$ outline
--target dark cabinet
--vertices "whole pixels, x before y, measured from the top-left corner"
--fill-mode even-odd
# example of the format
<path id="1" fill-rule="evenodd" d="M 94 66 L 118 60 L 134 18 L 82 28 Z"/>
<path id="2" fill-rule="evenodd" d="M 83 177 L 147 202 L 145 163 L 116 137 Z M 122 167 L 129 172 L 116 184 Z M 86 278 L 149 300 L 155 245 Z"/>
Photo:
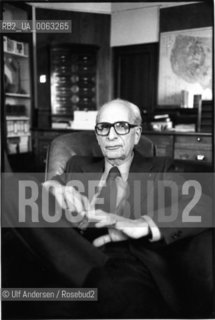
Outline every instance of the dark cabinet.
<path id="1" fill-rule="evenodd" d="M 148 132 L 143 132 L 147 137 L 152 140 L 155 146 L 156 150 L 156 156 L 166 156 L 170 157 L 175 160 L 185 161 L 184 162 L 203 163 L 210 165 L 212 164 L 212 135 L 209 133 L 174 133 L 168 132 L 170 133 Z"/>
<path id="2" fill-rule="evenodd" d="M 201 161 L 202 162 L 212 163 L 212 137 L 209 135 L 202 135 L 204 136 L 199 135 L 187 136 L 179 135 L 175 137 L 174 159 L 181 160 Z"/>
<path id="3" fill-rule="evenodd" d="M 73 112 L 77 110 L 96 110 L 96 78 L 97 56 L 98 47 L 94 45 L 83 45 L 59 44 L 61 45 L 51 47 L 50 54 L 50 66 L 51 72 L 50 76 L 51 92 L 51 112 L 52 118 L 59 117 L 72 120 L 73 118 Z"/>

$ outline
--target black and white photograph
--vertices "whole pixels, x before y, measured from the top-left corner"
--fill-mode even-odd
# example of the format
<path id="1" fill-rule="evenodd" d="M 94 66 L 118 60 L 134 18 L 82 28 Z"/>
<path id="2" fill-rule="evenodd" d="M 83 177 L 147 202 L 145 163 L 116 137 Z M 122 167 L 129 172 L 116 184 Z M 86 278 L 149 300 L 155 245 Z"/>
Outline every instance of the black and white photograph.
<path id="1" fill-rule="evenodd" d="M 215 0 L 181 1 L 97 2 L 0 0 L 1 142 L 1 296 L 0 315 L 3 320 L 39 319 L 215 319 L 215 177 L 214 48 L 214 28 Z"/>

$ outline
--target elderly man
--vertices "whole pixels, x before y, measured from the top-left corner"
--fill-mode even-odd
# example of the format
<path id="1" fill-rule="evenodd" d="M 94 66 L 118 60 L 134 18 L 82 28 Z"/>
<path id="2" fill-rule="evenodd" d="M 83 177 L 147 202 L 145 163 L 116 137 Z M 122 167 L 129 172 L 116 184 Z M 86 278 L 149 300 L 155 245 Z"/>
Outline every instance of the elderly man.
<path id="1" fill-rule="evenodd" d="M 210 307 L 212 297 L 210 259 L 205 248 L 210 246 L 211 239 L 205 231 L 205 226 L 198 222 L 193 229 L 191 224 L 185 225 L 182 220 L 182 212 L 192 200 L 187 194 L 183 197 L 181 186 L 183 182 L 180 177 L 171 173 L 172 166 L 170 160 L 158 158 L 145 158 L 134 149 L 141 137 L 141 118 L 139 108 L 130 102 L 118 99 L 104 104 L 98 113 L 95 129 L 98 142 L 104 157 L 98 158 L 74 156 L 68 161 L 65 173 L 45 182 L 44 188 L 54 193 L 58 203 L 73 220 L 69 221 L 61 221 L 57 228 L 25 229 L 21 235 L 29 245 L 57 275 L 57 285 L 98 288 L 98 302 L 72 302 L 53 304 L 48 309 L 49 317 L 54 317 L 125 318 L 151 318 L 182 317 L 205 317 Z M 196 205 L 192 207 L 192 217 L 198 221 L 204 211 L 204 219 L 211 217 L 210 198 L 202 196 Z M 163 192 L 159 193 L 165 184 L 169 186 L 176 185 L 179 195 L 175 194 L 175 200 L 168 192 L 163 199 Z M 207 260 L 208 269 L 202 270 L 202 260 Z M 9 198 L 8 204 L 13 218 L 14 209 Z M 177 206 L 177 218 L 173 213 Z M 50 206 L 50 211 L 56 210 Z"/>
<path id="2" fill-rule="evenodd" d="M 94 210 L 95 206 L 73 189 L 67 188 L 69 186 L 61 187 L 74 179 L 74 172 L 84 172 L 86 165 L 91 172 L 104 170 L 99 182 L 100 190 L 94 197 L 93 204 L 101 197 L 101 188 L 109 177 L 109 173 L 116 169 L 117 187 L 116 192 L 118 198 L 114 200 L 119 204 L 124 201 L 123 191 L 126 187 L 125 185 L 128 178 L 131 165 L 133 166 L 132 172 L 144 172 L 139 166 L 143 160 L 140 154 L 134 152 L 134 146 L 138 144 L 141 136 L 141 123 L 142 121 L 139 108 L 135 105 L 129 102 L 118 99 L 106 104 L 99 110 L 95 129 L 98 142 L 105 159 L 97 159 L 82 157 L 73 158 L 67 163 L 66 173 L 61 176 L 56 176 L 50 181 L 44 183 L 44 187 L 56 187 L 55 194 L 59 202 L 64 209 L 70 208 L 73 211 L 78 211 L 82 216 L 83 220 L 87 219 L 97 221 L 96 227 L 100 227 L 114 225 L 114 229 L 120 231 L 113 234 L 109 228 L 109 233 L 94 241 L 94 246 L 101 246 L 108 242 L 124 240 L 127 236 L 133 238 L 139 238 L 151 234 L 153 239 L 159 240 L 161 238 L 160 231 L 149 217 L 140 215 L 139 219 L 122 219 L 119 215 L 101 210 Z M 168 163 L 163 164 L 159 167 L 162 171 L 167 169 Z M 114 195 L 112 191 L 112 197 L 109 201 L 113 208 Z M 83 166 L 82 171 L 77 166 Z"/>
<path id="3" fill-rule="evenodd" d="M 152 216 L 149 208 L 146 204 L 150 193 L 145 184 L 141 190 L 140 206 L 131 198 L 139 191 L 134 182 L 138 180 L 146 180 L 150 177 L 153 182 L 161 181 L 168 178 L 162 174 L 172 169 L 169 161 L 156 158 L 146 159 L 133 149 L 139 142 L 141 135 L 141 115 L 138 107 L 127 101 L 117 99 L 103 105 L 98 113 L 95 129 L 98 142 L 104 157 L 103 159 L 96 159 L 89 157 L 74 157 L 68 162 L 65 174 L 53 178 L 53 180 L 45 183 L 46 187 L 56 187 L 55 192 L 56 198 L 63 208 L 79 214 L 79 221 L 75 226 L 80 229 L 83 237 L 91 241 L 94 247 L 98 247 L 98 251 L 92 251 L 92 257 L 102 253 L 106 258 L 100 257 L 97 266 L 88 268 L 82 286 L 98 287 L 98 302 L 90 305 L 93 317 L 111 317 L 132 318 L 176 316 L 184 307 L 183 303 L 178 303 L 180 298 L 177 292 L 177 281 L 180 277 L 175 270 L 175 251 L 183 249 L 177 249 L 177 242 L 184 246 L 184 239 L 201 232 L 204 228 L 183 228 L 183 224 L 180 220 L 182 210 L 189 201 L 181 199 L 177 204 L 179 208 L 180 217 L 171 222 L 170 228 L 167 224 L 163 226 L 159 217 L 160 209 L 155 196 Z M 73 181 L 76 173 L 80 173 L 79 178 L 84 181 L 89 172 L 98 173 L 98 184 L 95 195 L 89 200 L 87 196 L 80 193 L 73 187 L 68 187 L 68 182 Z M 199 217 L 205 209 L 205 203 L 204 198 L 195 208 L 194 214 Z M 171 199 L 164 204 L 166 215 L 170 217 L 172 212 Z M 80 250 L 79 256 L 75 256 L 80 265 L 80 273 L 82 273 L 83 255 Z M 155 195 L 159 188 L 156 182 L 153 189 Z M 102 233 L 96 233 L 95 229 L 101 229 Z M 98 205 L 102 198 L 104 206 Z M 130 195 L 126 194 L 128 185 Z M 92 245 L 87 243 L 90 251 Z M 209 204 L 208 215 L 210 215 L 210 205 Z M 177 181 L 178 186 L 182 181 Z M 64 187 L 58 188 L 59 185 Z"/>

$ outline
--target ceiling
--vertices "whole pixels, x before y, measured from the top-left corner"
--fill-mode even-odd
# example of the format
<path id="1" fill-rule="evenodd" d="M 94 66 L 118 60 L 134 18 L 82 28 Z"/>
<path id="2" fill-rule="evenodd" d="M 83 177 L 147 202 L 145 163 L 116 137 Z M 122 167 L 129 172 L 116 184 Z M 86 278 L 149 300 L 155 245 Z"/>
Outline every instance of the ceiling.
<path id="1" fill-rule="evenodd" d="M 111 3 L 109 2 L 99 2 L 95 3 L 91 2 L 84 3 L 78 2 L 49 2 L 51 3 L 44 2 L 46 3 L 38 2 L 29 3 L 29 4 L 36 7 L 51 9 L 61 10 L 74 11 L 87 12 L 98 13 L 111 14 Z"/>
<path id="2" fill-rule="evenodd" d="M 110 14 L 115 12 L 132 10 L 157 6 L 158 7 L 176 6 L 177 5 L 195 3 L 190 1 L 182 2 L 155 2 L 150 2 L 32 2 L 28 4 L 37 7 L 50 9 L 63 10 L 73 11 L 88 12 L 97 13 Z"/>

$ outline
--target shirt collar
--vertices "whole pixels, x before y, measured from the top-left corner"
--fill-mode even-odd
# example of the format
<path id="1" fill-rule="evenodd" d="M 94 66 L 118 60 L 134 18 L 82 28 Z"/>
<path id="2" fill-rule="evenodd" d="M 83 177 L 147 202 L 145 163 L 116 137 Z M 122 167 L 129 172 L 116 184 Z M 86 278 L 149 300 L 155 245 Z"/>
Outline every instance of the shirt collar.
<path id="1" fill-rule="evenodd" d="M 118 166 L 117 166 L 120 172 L 122 178 L 124 182 L 126 182 L 128 178 L 130 168 L 134 155 L 134 153 L 132 153 L 131 157 L 130 157 L 122 164 Z M 105 179 L 106 179 L 110 170 L 113 166 L 105 159 L 105 168 L 104 173 Z"/>

